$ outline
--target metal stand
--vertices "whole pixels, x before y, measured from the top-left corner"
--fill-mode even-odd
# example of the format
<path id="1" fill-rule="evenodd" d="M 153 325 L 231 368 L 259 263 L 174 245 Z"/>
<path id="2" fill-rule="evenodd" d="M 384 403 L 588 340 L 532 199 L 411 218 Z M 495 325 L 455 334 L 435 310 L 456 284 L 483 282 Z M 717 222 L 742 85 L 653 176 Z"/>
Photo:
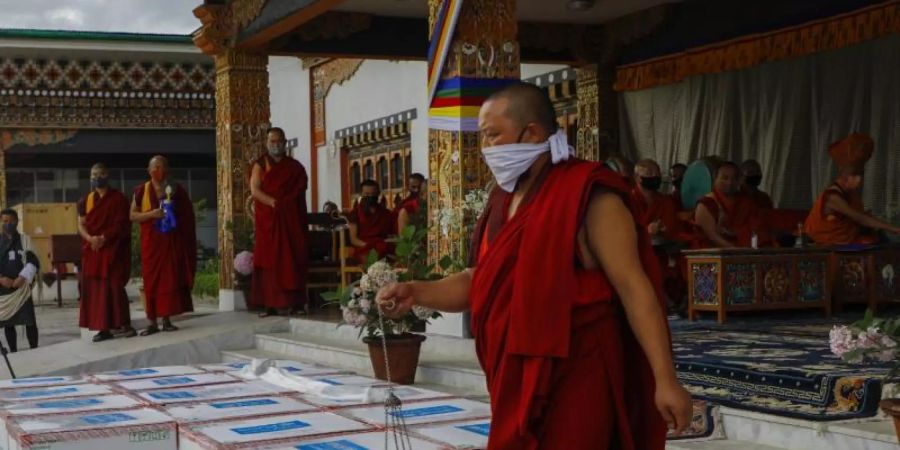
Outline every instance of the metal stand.
<path id="1" fill-rule="evenodd" d="M 10 362 L 8 358 L 8 351 L 0 342 L 0 351 L 10 374 L 12 379 L 16 379 L 17 378 L 14 372 Z"/>
<path id="2" fill-rule="evenodd" d="M 379 324 L 382 331 L 382 343 L 385 360 L 385 367 L 388 386 L 386 391 L 384 404 L 385 408 L 385 443 L 384 450 L 388 450 L 392 448 L 395 450 L 413 450 L 402 410 L 402 401 L 395 395 L 391 375 L 388 354 L 388 350 L 384 333 L 385 330 L 383 313 L 379 305 L 378 309 L 379 317 Z M 389 445 L 391 440 L 393 441 L 393 446 Z"/>

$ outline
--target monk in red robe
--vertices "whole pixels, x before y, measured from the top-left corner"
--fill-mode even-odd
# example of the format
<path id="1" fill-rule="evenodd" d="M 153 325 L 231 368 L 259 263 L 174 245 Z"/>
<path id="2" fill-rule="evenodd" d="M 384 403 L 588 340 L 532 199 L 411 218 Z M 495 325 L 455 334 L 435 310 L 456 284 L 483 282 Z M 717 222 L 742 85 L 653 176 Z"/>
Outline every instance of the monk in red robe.
<path id="1" fill-rule="evenodd" d="M 769 244 L 768 233 L 753 198 L 739 192 L 740 173 L 737 166 L 731 162 L 724 162 L 717 168 L 713 191 L 699 200 L 696 206 L 694 219 L 696 226 L 695 240 L 693 244 L 694 248 L 722 248 L 751 247 L 753 233 L 757 235 L 757 246 L 764 246 Z"/>
<path id="2" fill-rule="evenodd" d="M 106 165 L 97 162 L 90 170 L 92 191 L 78 202 L 78 230 L 83 239 L 80 290 L 80 327 L 98 331 L 92 341 L 99 342 L 113 338 L 112 330 L 123 330 L 123 337 L 133 337 L 137 333 L 131 325 L 129 302 L 125 287 L 131 277 L 131 223 L 129 219 L 129 200 L 123 193 L 109 186 L 108 169 Z"/>
<path id="3" fill-rule="evenodd" d="M 741 164 L 742 182 L 741 190 L 742 194 L 751 198 L 758 211 L 763 212 L 774 209 L 774 204 L 769 194 L 759 189 L 762 181 L 762 170 L 760 165 L 756 160 L 750 159 L 745 161 Z"/>
<path id="4" fill-rule="evenodd" d="M 690 245 L 692 237 L 678 216 L 678 206 L 672 197 L 658 193 L 662 183 L 660 167 L 653 159 L 645 159 L 638 162 L 635 167 L 635 182 L 631 192 L 637 222 L 646 228 L 654 243 L 654 249 L 663 278 L 664 290 L 672 306 L 677 308 L 685 297 L 687 288 L 680 265 L 680 249 Z"/>
<path id="5" fill-rule="evenodd" d="M 169 317 L 193 311 L 193 306 L 191 294 L 196 270 L 197 244 L 193 205 L 186 190 L 180 184 L 168 182 L 168 160 L 162 156 L 154 156 L 150 161 L 148 168 L 151 180 L 135 188 L 131 209 L 131 220 L 140 224 L 143 285 L 146 302 L 146 315 L 150 322 L 148 328 L 141 332 L 142 337 L 160 332 L 157 322 L 158 316 L 163 318 L 162 332 L 177 331 Z M 174 215 L 175 227 L 167 230 L 164 225 L 168 219 L 163 201 L 171 199 L 171 210 Z"/>
<path id="6" fill-rule="evenodd" d="M 397 218 L 397 235 L 415 219 L 416 215 L 419 214 L 420 208 L 423 201 L 422 197 L 425 184 L 425 177 L 419 173 L 413 173 L 408 180 L 408 194 L 395 209 L 395 214 Z"/>
<path id="7" fill-rule="evenodd" d="M 380 192 L 380 187 L 375 180 L 364 180 L 360 186 L 361 196 L 357 205 L 349 216 L 349 233 L 351 244 L 355 247 L 354 256 L 361 264 L 366 262 L 370 253 L 374 250 L 381 258 L 393 253 L 394 245 L 386 240 L 396 232 L 396 225 L 393 213 L 379 202 Z"/>
<path id="8" fill-rule="evenodd" d="M 817 199 L 804 224 L 804 232 L 818 245 L 826 246 L 854 244 L 873 244 L 880 240 L 874 231 L 879 230 L 900 234 L 900 228 L 876 218 L 865 212 L 859 188 L 862 184 L 865 164 L 872 156 L 874 145 L 873 140 L 866 135 L 855 133 L 829 147 L 829 154 L 838 167 L 838 177 Z"/>
<path id="9" fill-rule="evenodd" d="M 251 192 L 255 200 L 255 236 L 253 286 L 253 300 L 266 309 L 260 317 L 276 314 L 280 311 L 292 313 L 302 311 L 307 303 L 306 282 L 309 262 L 308 257 L 307 238 L 308 224 L 306 198 L 308 179 L 304 166 L 285 153 L 286 139 L 282 128 L 272 128 L 268 133 L 268 154 L 262 156 L 252 165 Z"/>
<path id="10" fill-rule="evenodd" d="M 547 94 L 535 86 L 516 82 L 491 96 L 482 107 L 479 120 L 484 156 L 498 183 L 473 237 L 474 268 L 434 282 L 413 282 L 384 287 L 375 300 L 391 318 L 407 313 L 414 304 L 452 313 L 471 309 L 477 355 L 486 375 L 492 411 L 488 450 L 564 449 L 569 450 L 662 450 L 665 446 L 666 423 L 681 430 L 691 421 L 691 398 L 676 379 L 665 316 L 655 286 L 659 277 L 647 232 L 634 221 L 628 187 L 624 178 L 599 164 L 572 159 L 564 134 L 558 133 L 554 110 Z"/>

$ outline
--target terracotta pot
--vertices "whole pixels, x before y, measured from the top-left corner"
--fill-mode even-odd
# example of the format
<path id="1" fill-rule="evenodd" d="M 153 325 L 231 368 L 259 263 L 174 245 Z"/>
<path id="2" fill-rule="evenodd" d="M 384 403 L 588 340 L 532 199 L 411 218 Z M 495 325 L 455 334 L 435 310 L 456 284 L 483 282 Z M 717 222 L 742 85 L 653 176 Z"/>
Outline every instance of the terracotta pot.
<path id="1" fill-rule="evenodd" d="M 414 384 L 422 342 L 426 339 L 425 336 L 414 334 L 388 336 L 386 341 L 392 382 L 405 385 Z M 362 340 L 368 345 L 370 357 L 376 378 L 383 380 L 387 380 L 384 351 L 381 337 L 371 338 L 366 337 Z"/>
<path id="2" fill-rule="evenodd" d="M 889 416 L 893 418 L 895 428 L 895 432 L 898 439 L 898 443 L 900 443 L 900 399 L 895 398 L 893 399 L 886 399 L 881 401 L 880 404 L 881 409 Z"/>

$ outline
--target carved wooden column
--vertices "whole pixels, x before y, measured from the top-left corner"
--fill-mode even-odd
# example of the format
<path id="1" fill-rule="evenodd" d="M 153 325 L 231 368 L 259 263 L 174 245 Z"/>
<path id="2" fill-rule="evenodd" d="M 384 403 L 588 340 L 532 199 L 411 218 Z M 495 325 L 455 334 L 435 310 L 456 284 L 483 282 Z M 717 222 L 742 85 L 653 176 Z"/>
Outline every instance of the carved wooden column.
<path id="1" fill-rule="evenodd" d="M 477 130 L 477 105 L 467 108 L 463 98 L 484 98 L 496 84 L 484 80 L 520 80 L 519 46 L 517 40 L 516 0 L 465 0 L 463 4 L 444 69 L 441 74 L 441 81 L 458 79 L 456 89 L 442 89 L 439 83 L 436 98 L 441 99 L 443 105 L 463 105 L 459 114 L 452 117 L 440 116 L 441 126 L 436 126 L 435 103 L 430 114 L 429 151 L 429 208 L 431 212 L 428 245 L 429 261 L 436 262 L 447 255 L 459 258 L 465 254 L 469 233 L 467 229 L 474 221 L 475 217 L 464 217 L 462 206 L 466 193 L 477 188 L 484 188 L 492 177 L 480 155 L 480 135 Z M 440 210 L 451 211 L 459 217 L 465 218 L 463 227 L 441 227 L 433 214 Z M 445 0 L 429 0 L 430 12 L 430 25 L 433 32 L 438 11 Z"/>
<path id="2" fill-rule="evenodd" d="M 246 226 L 252 218 L 249 209 L 249 178 L 250 162 L 262 153 L 270 119 L 267 62 L 267 56 L 228 49 L 216 57 L 216 128 L 218 207 L 218 237 L 220 264 L 220 289 L 233 290 L 233 262 L 236 251 L 253 249 L 236 249 L 234 241 L 234 227 Z"/>
<path id="3" fill-rule="evenodd" d="M 619 106 L 617 94 L 613 88 L 615 81 L 615 70 L 613 66 L 600 65 L 597 69 L 597 102 L 599 111 L 598 122 L 598 160 L 604 160 L 612 154 L 619 154 L 618 110 Z"/>
<path id="4" fill-rule="evenodd" d="M 598 138 L 599 132 L 598 125 L 599 111 L 597 77 L 597 68 L 595 64 L 576 69 L 577 83 L 577 100 L 578 120 L 577 143 L 576 148 L 578 157 L 589 161 L 600 161 Z"/>

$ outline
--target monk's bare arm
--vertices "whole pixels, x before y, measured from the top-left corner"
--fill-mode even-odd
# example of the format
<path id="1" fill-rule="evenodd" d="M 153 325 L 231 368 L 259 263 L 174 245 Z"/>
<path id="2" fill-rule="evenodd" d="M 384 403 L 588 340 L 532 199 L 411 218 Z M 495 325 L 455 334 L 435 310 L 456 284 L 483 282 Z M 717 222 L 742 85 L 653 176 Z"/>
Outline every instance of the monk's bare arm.
<path id="1" fill-rule="evenodd" d="M 472 268 L 437 281 L 429 282 L 415 282 L 395 284 L 382 289 L 378 294 L 376 300 L 381 306 L 386 315 L 390 317 L 400 317 L 405 314 L 415 305 L 450 313 L 462 312 L 468 309 L 468 301 L 472 278 Z"/>
<path id="2" fill-rule="evenodd" d="M 91 241 L 92 237 L 87 231 L 85 227 L 85 220 L 83 216 L 79 216 L 77 225 L 79 234 L 83 239 L 87 241 Z"/>
<path id="3" fill-rule="evenodd" d="M 409 225 L 409 214 L 406 209 L 400 209 L 397 221 L 398 225 L 397 230 L 398 236 L 404 228 Z"/>
<path id="4" fill-rule="evenodd" d="M 655 379 L 655 402 L 658 410 L 670 427 L 680 432 L 690 423 L 692 411 L 690 395 L 678 382 L 673 364 L 667 324 L 653 287 L 641 264 L 638 250 L 637 227 L 631 214 L 620 197 L 615 194 L 606 192 L 596 192 L 592 196 L 585 219 L 587 243 L 591 256 L 600 264 L 620 298 L 630 327 L 636 337 L 648 360 Z"/>
<path id="5" fill-rule="evenodd" d="M 131 204 L 130 219 L 133 222 L 140 223 L 144 222 L 148 220 L 159 219 L 165 216 L 161 209 L 156 209 L 151 211 L 145 212 L 140 212 L 135 201 L 133 199 Z"/>
<path id="6" fill-rule="evenodd" d="M 717 246 L 723 248 L 732 248 L 736 245 L 726 239 L 718 232 L 717 221 L 706 207 L 702 203 L 698 203 L 695 210 L 695 220 L 709 240 L 713 242 Z"/>
<path id="7" fill-rule="evenodd" d="M 850 206 L 843 198 L 838 195 L 829 195 L 825 204 L 827 210 L 839 213 L 849 218 L 861 226 L 868 228 L 883 230 L 894 233 L 900 233 L 900 228 L 886 222 L 880 220 L 868 214 L 858 211 Z"/>
<path id="8" fill-rule="evenodd" d="M 271 207 L 275 207 L 276 200 L 272 197 L 266 194 L 261 188 L 262 177 L 261 174 L 261 167 L 257 164 L 253 164 L 250 182 L 251 195 L 259 202 Z"/>
<path id="9" fill-rule="evenodd" d="M 349 231 L 349 235 L 351 244 L 355 247 L 365 247 L 366 243 L 358 238 L 358 225 L 352 222 L 348 223 Z"/>

